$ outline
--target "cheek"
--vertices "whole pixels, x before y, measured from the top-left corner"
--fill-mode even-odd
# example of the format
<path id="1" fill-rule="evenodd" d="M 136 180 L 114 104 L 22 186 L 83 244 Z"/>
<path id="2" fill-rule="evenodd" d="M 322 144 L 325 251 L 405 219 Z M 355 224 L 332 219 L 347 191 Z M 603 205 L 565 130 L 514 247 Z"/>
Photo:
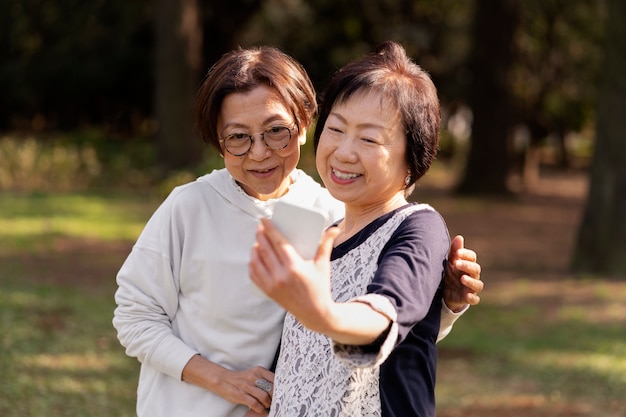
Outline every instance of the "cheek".
<path id="1" fill-rule="evenodd" d="M 299 161 L 300 157 L 300 146 L 296 140 L 294 142 L 296 146 L 291 147 L 291 145 L 280 153 L 279 155 L 282 159 L 286 170 L 290 171 L 294 169 L 297 165 Z"/>
<path id="2" fill-rule="evenodd" d="M 316 166 L 318 172 L 322 177 L 325 173 L 325 170 L 329 154 L 329 150 L 324 141 L 320 140 L 318 144 L 315 156 L 315 160 Z"/>
<path id="3" fill-rule="evenodd" d="M 234 177 L 239 180 L 241 179 L 242 165 L 242 158 L 233 157 L 229 154 L 223 156 L 224 166 L 229 173 Z"/>

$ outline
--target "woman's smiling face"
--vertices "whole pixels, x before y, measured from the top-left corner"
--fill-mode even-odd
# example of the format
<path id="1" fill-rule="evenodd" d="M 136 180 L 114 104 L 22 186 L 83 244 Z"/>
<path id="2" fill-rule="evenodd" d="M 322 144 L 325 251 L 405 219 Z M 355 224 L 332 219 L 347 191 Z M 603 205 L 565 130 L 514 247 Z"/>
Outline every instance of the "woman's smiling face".
<path id="1" fill-rule="evenodd" d="M 242 156 L 234 156 L 227 152 L 222 145 L 225 167 L 246 193 L 260 200 L 267 200 L 280 197 L 286 193 L 291 181 L 289 175 L 297 166 L 300 156 L 300 145 L 304 143 L 306 132 L 294 130 L 290 142 L 284 149 L 276 150 L 269 149 L 261 139 L 260 133 L 272 127 L 279 126 L 294 127 L 294 119 L 282 101 L 278 93 L 271 87 L 262 85 L 248 92 L 234 93 L 228 95 L 224 98 L 218 120 L 218 134 L 222 139 L 233 133 L 242 133 L 254 135 L 254 139 L 249 152 Z"/>
<path id="2" fill-rule="evenodd" d="M 356 93 L 344 102 L 334 104 L 325 124 L 318 143 L 316 158 L 317 169 L 325 185 L 334 197 L 346 203 L 347 207 L 374 207 L 404 198 L 405 178 L 409 169 L 405 157 L 407 142 L 401 117 L 396 107 L 380 93 L 375 91 L 362 91 Z"/>

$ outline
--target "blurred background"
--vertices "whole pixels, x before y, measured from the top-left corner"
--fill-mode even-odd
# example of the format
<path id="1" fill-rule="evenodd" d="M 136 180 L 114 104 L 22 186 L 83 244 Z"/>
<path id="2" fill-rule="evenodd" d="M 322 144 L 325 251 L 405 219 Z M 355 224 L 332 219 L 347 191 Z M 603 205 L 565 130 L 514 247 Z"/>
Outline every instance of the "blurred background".
<path id="1" fill-rule="evenodd" d="M 242 0 L 219 1 L 179 0 L 129 1 L 115 0 L 0 0 L 0 321 L 3 331 L 0 337 L 0 414 L 7 416 L 133 416 L 138 364 L 124 355 L 111 326 L 116 273 L 149 216 L 172 188 L 223 165 L 197 137 L 192 118 L 195 91 L 209 68 L 224 53 L 238 46 L 275 45 L 302 62 L 319 92 L 333 72 L 349 61 L 373 50 L 382 39 L 399 41 L 417 63 L 430 73 L 440 93 L 443 127 L 440 156 L 413 196 L 434 205 L 446 218 L 451 234 L 464 234 L 468 247 L 477 251 L 486 284 L 481 305 L 471 308 L 440 347 L 437 412 L 442 416 L 626 416 L 626 338 L 626 76 L 626 4 L 620 0 Z M 314 176 L 314 157 L 308 140 L 300 166 Z"/>

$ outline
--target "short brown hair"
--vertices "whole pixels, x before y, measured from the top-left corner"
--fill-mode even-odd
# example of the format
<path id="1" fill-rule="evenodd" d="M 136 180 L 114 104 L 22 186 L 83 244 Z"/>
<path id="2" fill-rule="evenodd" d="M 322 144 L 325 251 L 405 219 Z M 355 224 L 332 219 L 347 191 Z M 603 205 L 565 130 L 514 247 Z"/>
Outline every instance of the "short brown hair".
<path id="1" fill-rule="evenodd" d="M 346 102 L 355 92 L 366 90 L 379 91 L 394 103 L 400 112 L 406 133 L 407 145 L 406 160 L 411 171 L 411 178 L 407 187 L 412 185 L 425 174 L 437 154 L 440 134 L 440 107 L 437 91 L 429 75 L 409 58 L 401 45 L 391 41 L 385 41 L 379 45 L 374 53 L 347 64 L 335 73 L 328 85 L 321 101 L 319 117 L 314 136 L 314 143 L 316 148 L 325 123 L 334 104 Z"/>
<path id="2" fill-rule="evenodd" d="M 266 85 L 275 89 L 281 97 L 287 109 L 291 111 L 298 130 L 309 127 L 317 113 L 317 106 L 315 92 L 311 80 L 302 65 L 293 58 L 274 47 L 265 46 L 246 49 L 239 48 L 223 55 L 209 71 L 197 93 L 195 116 L 197 128 L 203 141 L 221 152 L 217 127 L 217 122 L 224 98 L 228 94 L 240 92 L 247 92 L 261 85 Z"/>

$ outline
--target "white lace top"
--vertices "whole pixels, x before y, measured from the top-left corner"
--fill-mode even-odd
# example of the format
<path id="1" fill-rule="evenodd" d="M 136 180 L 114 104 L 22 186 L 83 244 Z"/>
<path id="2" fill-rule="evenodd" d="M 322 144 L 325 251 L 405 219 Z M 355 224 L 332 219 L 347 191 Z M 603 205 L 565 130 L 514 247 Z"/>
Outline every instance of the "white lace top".
<path id="1" fill-rule="evenodd" d="M 380 365 L 389 355 L 399 340 L 396 308 L 387 296 L 372 293 L 368 294 L 368 287 L 377 272 L 381 252 L 401 223 L 411 214 L 423 210 L 434 212 L 428 205 L 411 205 L 397 211 L 361 243 L 331 263 L 333 296 L 336 301 L 343 302 L 358 299 L 369 304 L 392 320 L 392 324 L 386 338 L 381 347 L 368 350 L 361 347 L 335 344 L 326 336 L 309 330 L 288 313 L 283 330 L 281 352 L 276 371 L 275 387 L 270 416 L 294 417 L 315 416 L 331 417 L 348 416 L 381 416 L 381 402 L 379 386 Z M 433 294 L 428 295 L 428 304 L 423 311 L 428 311 L 439 283 L 435 281 Z M 443 260 L 447 249 L 447 230 L 445 233 L 446 241 L 436 247 L 444 247 Z M 440 305 L 435 309 L 438 317 Z M 434 346 L 437 330 L 432 342 Z M 442 228 L 436 228 L 439 234 Z"/>

